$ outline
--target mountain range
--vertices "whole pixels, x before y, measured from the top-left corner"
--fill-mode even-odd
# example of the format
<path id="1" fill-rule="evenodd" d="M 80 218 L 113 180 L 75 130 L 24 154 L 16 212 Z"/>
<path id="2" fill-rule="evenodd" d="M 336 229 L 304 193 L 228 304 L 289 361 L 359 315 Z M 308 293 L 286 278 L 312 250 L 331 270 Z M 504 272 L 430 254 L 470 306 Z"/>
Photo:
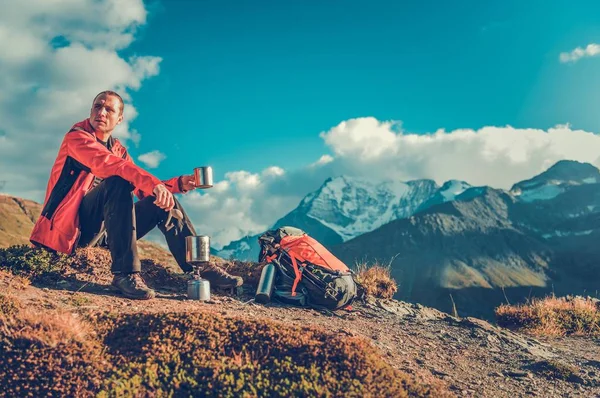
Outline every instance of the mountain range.
<path id="1" fill-rule="evenodd" d="M 408 217 L 435 205 L 453 200 L 472 186 L 463 181 L 451 180 L 439 187 L 433 180 L 424 179 L 405 182 L 397 181 L 375 182 L 362 178 L 340 177 L 327 179 L 319 189 L 307 195 L 295 209 L 274 223 L 271 229 L 289 225 L 302 229 L 329 248 L 376 229 L 394 220 Z M 220 257 L 256 261 L 259 253 L 258 238 L 259 234 L 234 241 L 214 253 Z"/>
<path id="2" fill-rule="evenodd" d="M 600 170 L 589 164 L 565 160 L 557 163 L 539 175 L 517 183 L 509 190 L 472 186 L 462 181 L 448 181 L 440 187 L 430 180 L 376 183 L 361 179 L 339 177 L 327 180 L 318 190 L 307 195 L 297 208 L 276 222 L 273 227 L 291 225 L 302 229 L 321 242 L 348 265 L 377 262 L 391 267 L 392 274 L 399 283 L 398 299 L 421 303 L 450 312 L 454 306 L 464 314 L 489 318 L 493 308 L 502 302 L 521 301 L 529 297 L 554 292 L 558 294 L 593 293 L 598 289 L 600 277 L 600 251 L 595 243 L 600 237 Z M 258 255 L 257 235 L 230 244 L 218 253 L 222 256 L 255 260 Z"/>

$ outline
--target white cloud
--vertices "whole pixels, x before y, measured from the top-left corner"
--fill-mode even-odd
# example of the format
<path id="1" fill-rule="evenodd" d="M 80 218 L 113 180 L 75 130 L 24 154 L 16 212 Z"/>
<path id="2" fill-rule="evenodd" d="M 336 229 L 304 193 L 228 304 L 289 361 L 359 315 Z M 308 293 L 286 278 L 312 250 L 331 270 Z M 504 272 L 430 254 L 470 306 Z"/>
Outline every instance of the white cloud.
<path id="1" fill-rule="evenodd" d="M 389 122 L 374 123 L 372 118 L 353 119 L 352 123 L 344 122 L 321 135 L 337 156 L 334 169 L 343 174 L 360 175 L 378 179 L 392 178 L 405 180 L 430 177 L 440 183 L 450 179 L 462 179 L 474 185 L 489 185 L 500 188 L 508 188 L 514 183 L 537 174 L 561 159 L 571 159 L 593 163 L 600 152 L 600 137 L 590 132 L 574 130 L 568 125 L 559 125 L 546 131 L 538 129 L 517 129 L 510 126 L 502 127 L 487 126 L 478 130 L 460 129 L 451 131 L 439 130 L 435 133 L 420 135 L 403 132 L 394 132 Z M 345 138 L 357 136 L 354 130 L 360 130 L 362 135 L 393 137 L 381 142 L 370 150 L 381 155 L 375 158 L 365 153 L 364 144 Z"/>
<path id="2" fill-rule="evenodd" d="M 317 161 L 311 164 L 311 167 L 316 167 L 324 165 L 328 163 L 330 163 L 335 160 L 334 159 L 332 156 L 328 155 L 322 155 Z"/>
<path id="3" fill-rule="evenodd" d="M 164 159 L 166 159 L 166 155 L 157 150 L 154 150 L 154 151 L 143 154 L 138 157 L 138 161 L 139 160 L 145 164 L 148 168 L 157 168 Z"/>
<path id="4" fill-rule="evenodd" d="M 270 168 L 258 173 L 239 171 L 228 173 L 224 181 L 217 182 L 214 188 L 185 195 L 182 200 L 199 233 L 210 235 L 215 246 L 220 247 L 234 240 L 263 231 L 288 212 L 295 208 L 306 194 L 318 188 L 328 177 L 341 175 L 360 176 L 376 180 L 394 179 L 407 181 L 412 179 L 429 178 L 440 184 L 450 179 L 464 180 L 473 185 L 486 185 L 507 189 L 517 182 L 531 177 L 543 171 L 561 159 L 570 159 L 593 163 L 597 162 L 600 151 L 600 137 L 593 133 L 573 129 L 568 125 L 560 125 L 547 130 L 488 126 L 477 130 L 459 129 L 451 131 L 439 130 L 431 134 L 418 135 L 399 130 L 397 122 L 380 122 L 373 118 L 358 118 L 345 121 L 320 135 L 336 156 L 325 155 L 320 160 L 301 169 L 278 174 Z"/>
<path id="5" fill-rule="evenodd" d="M 391 122 L 380 122 L 376 119 L 372 117 L 357 119 L 352 119 L 342 122 L 337 126 L 333 128 L 326 133 L 321 133 L 321 137 L 324 139 L 326 144 L 335 148 L 336 154 L 343 157 L 351 153 L 359 159 L 365 161 L 375 159 L 388 153 L 396 138 L 393 129 L 399 126 L 399 123 Z"/>
<path id="6" fill-rule="evenodd" d="M 125 60 L 116 52 L 131 44 L 138 28 L 146 22 L 147 13 L 142 0 L 64 0 L 58 1 L 36 0 L 4 0 L 0 17 L 0 120 L 0 180 L 6 181 L 4 189 L 12 194 L 41 201 L 51 165 L 63 136 L 71 125 L 88 117 L 92 98 L 100 91 L 114 89 L 121 93 L 126 102 L 124 122 L 115 129 L 115 135 L 125 142 L 139 143 L 140 136 L 129 124 L 138 114 L 131 100 L 129 91 L 139 89 L 144 80 L 158 74 L 161 59 L 153 56 L 139 56 Z"/>
<path id="7" fill-rule="evenodd" d="M 277 177 L 281 176 L 285 174 L 285 170 L 279 167 L 275 166 L 272 166 L 266 169 L 261 173 L 263 177 Z"/>
<path id="8" fill-rule="evenodd" d="M 234 240 L 249 234 L 253 234 L 268 228 L 274 217 L 278 217 L 294 208 L 303 194 L 295 192 L 291 195 L 284 192 L 272 193 L 269 189 L 281 186 L 288 177 L 282 168 L 276 167 L 270 167 L 258 173 L 252 173 L 244 170 L 226 173 L 224 181 L 215 181 L 214 188 L 193 191 L 181 197 L 182 204 L 195 225 L 197 234 L 208 234 L 214 247 L 220 247 Z"/>
<path id="9" fill-rule="evenodd" d="M 573 50 L 569 52 L 564 52 L 560 53 L 559 58 L 560 62 L 564 63 L 571 62 L 575 62 L 584 57 L 591 57 L 595 56 L 600 55 L 600 44 L 591 43 L 584 48 L 578 47 Z"/>

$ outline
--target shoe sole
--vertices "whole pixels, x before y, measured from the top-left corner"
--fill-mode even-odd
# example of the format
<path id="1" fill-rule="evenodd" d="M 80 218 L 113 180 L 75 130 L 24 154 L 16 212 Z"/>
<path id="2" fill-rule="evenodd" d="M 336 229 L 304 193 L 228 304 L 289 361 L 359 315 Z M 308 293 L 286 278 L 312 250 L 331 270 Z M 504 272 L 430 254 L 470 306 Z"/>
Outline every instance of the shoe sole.
<path id="1" fill-rule="evenodd" d="M 157 296 L 154 294 L 152 294 L 148 296 L 142 296 L 144 297 L 138 296 L 136 296 L 121 292 L 124 296 L 131 299 L 144 300 L 150 300 L 155 298 Z"/>
<path id="2" fill-rule="evenodd" d="M 154 299 L 156 296 L 155 292 L 145 296 L 138 296 L 129 294 L 121 290 L 117 287 L 113 285 L 110 286 L 117 291 L 120 294 L 128 298 L 132 299 L 143 300 L 147 300 Z"/>

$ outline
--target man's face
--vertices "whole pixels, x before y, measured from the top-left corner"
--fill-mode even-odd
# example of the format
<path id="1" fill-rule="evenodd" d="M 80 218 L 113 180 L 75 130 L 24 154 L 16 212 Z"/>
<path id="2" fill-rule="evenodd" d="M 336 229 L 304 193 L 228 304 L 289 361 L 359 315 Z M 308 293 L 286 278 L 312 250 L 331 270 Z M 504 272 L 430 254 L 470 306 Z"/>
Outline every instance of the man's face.
<path id="1" fill-rule="evenodd" d="M 92 106 L 90 114 L 90 122 L 95 130 L 105 133 L 111 133 L 114 128 L 123 121 L 123 116 L 121 113 L 122 105 L 118 97 L 108 94 L 102 94 L 96 98 Z"/>

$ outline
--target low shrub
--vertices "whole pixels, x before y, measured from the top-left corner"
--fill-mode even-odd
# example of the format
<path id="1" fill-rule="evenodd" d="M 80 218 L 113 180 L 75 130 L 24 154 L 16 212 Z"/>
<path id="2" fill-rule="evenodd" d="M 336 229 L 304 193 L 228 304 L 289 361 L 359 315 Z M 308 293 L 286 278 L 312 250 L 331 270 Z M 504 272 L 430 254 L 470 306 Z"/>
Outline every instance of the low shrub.
<path id="1" fill-rule="evenodd" d="M 26 277 L 33 281 L 47 280 L 51 279 L 53 280 L 60 279 L 60 276 L 67 267 L 71 266 L 73 259 L 65 254 L 55 253 L 39 248 L 35 248 L 25 245 L 20 245 L 0 249 L 0 268 L 11 272 L 12 274 Z"/>
<path id="2" fill-rule="evenodd" d="M 0 396 L 221 396 L 225 397 L 252 396 L 409 396 L 421 397 L 446 395 L 439 387 L 420 385 L 382 360 L 380 355 L 365 339 L 336 335 L 317 328 L 285 325 L 271 321 L 228 318 L 213 313 L 108 315 L 91 316 L 87 322 L 72 314 L 55 312 L 35 313 L 21 309 L 17 317 L 0 316 Z"/>
<path id="3" fill-rule="evenodd" d="M 8 317 L 0 314 L 0 383 L 0 396 L 89 396 L 99 388 L 107 368 L 106 361 L 102 358 L 100 347 L 88 325 L 69 313 L 54 313 L 46 314 L 21 310 L 18 315 Z"/>
<path id="4" fill-rule="evenodd" d="M 363 263 L 356 266 L 356 279 L 365 289 L 366 294 L 374 297 L 387 299 L 392 298 L 398 289 L 396 281 L 391 277 L 391 268 L 388 266 L 384 266 L 377 263 L 370 265 Z"/>
<path id="5" fill-rule="evenodd" d="M 0 249 L 0 269 L 9 272 L 17 278 L 26 278 L 34 283 L 47 284 L 70 278 L 83 281 L 91 281 L 109 284 L 112 278 L 112 274 L 110 270 L 112 262 L 110 252 L 104 248 L 78 248 L 72 256 L 24 245 Z M 181 273 L 172 273 L 162 265 L 151 259 L 142 259 L 142 274 L 152 287 L 165 288 L 180 291 L 185 290 L 187 278 Z"/>
<path id="6" fill-rule="evenodd" d="M 504 327 L 524 330 L 533 334 L 553 336 L 575 335 L 600 336 L 600 306 L 599 301 L 588 297 L 567 297 L 561 298 L 547 297 L 542 299 L 532 299 L 528 304 L 512 305 L 502 305 L 495 310 L 496 317 L 499 325 Z"/>
<path id="7" fill-rule="evenodd" d="M 130 315 L 98 321 L 103 325 L 115 325 L 107 329 L 104 340 L 110 354 L 116 358 L 117 370 L 104 386 L 101 396 L 146 395 L 171 396 L 348 396 L 426 396 L 433 391 L 427 387 L 418 385 L 383 361 L 378 353 L 364 340 L 357 338 L 340 337 L 315 328 L 288 326 L 269 321 L 247 320 L 221 317 L 215 314 L 197 313 L 193 314 Z"/>
<path id="8" fill-rule="evenodd" d="M 578 374 L 579 370 L 574 366 L 554 360 L 544 360 L 531 364 L 528 368 L 534 371 L 534 372 L 551 380 L 555 379 L 572 382 L 581 382 L 582 380 Z"/>
<path id="9" fill-rule="evenodd" d="M 18 313 L 21 307 L 21 305 L 17 300 L 10 296 L 4 294 L 0 294 L 0 316 L 12 317 Z"/>

